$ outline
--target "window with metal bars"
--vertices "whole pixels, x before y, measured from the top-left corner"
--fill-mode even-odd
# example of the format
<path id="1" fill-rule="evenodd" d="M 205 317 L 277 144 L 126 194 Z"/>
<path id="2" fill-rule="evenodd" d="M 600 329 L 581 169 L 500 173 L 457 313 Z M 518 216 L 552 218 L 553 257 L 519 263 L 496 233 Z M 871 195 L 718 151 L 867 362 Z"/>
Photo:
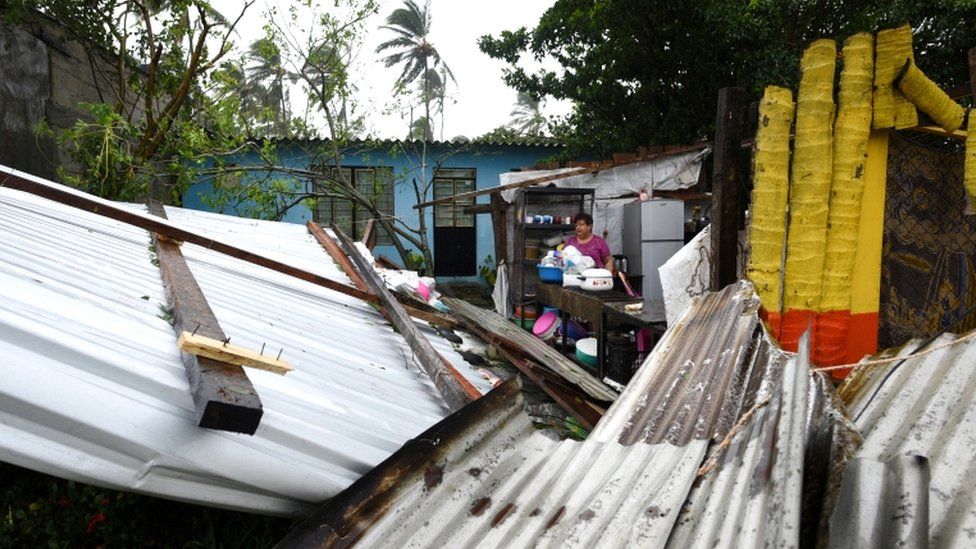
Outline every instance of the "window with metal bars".
<path id="1" fill-rule="evenodd" d="M 476 190 L 476 169 L 442 168 L 434 171 L 434 200 Z M 468 197 L 449 202 L 434 204 L 434 221 L 435 227 L 474 227 L 474 214 L 464 212 L 464 208 L 475 204 L 475 197 Z"/>
<path id="2" fill-rule="evenodd" d="M 394 213 L 393 172 L 392 167 L 358 167 L 344 166 L 338 169 L 333 166 L 312 166 L 310 170 L 325 173 L 329 173 L 336 181 L 327 181 L 319 180 L 313 183 L 323 192 L 337 192 L 334 187 L 341 184 L 354 186 L 359 192 L 369 198 L 373 205 L 384 215 L 392 217 Z M 348 199 L 336 197 L 319 197 L 313 210 L 313 220 L 326 226 L 333 223 L 353 239 L 360 239 L 369 219 L 375 217 L 367 208 Z M 377 245 L 392 245 L 393 239 L 382 227 L 377 227 Z"/>

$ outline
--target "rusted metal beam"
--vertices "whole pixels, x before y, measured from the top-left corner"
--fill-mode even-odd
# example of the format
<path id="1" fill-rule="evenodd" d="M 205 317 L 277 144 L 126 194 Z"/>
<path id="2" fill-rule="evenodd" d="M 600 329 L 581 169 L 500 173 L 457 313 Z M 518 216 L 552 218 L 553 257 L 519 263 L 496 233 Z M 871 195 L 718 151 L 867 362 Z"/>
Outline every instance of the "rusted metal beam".
<path id="1" fill-rule="evenodd" d="M 339 246 L 325 231 L 321 226 L 312 221 L 308 221 L 306 225 L 309 231 L 353 282 L 358 289 L 368 292 L 369 290 L 367 285 L 346 254 L 341 250 Z"/>
<path id="2" fill-rule="evenodd" d="M 419 331 L 402 306 L 386 287 L 375 270 L 355 247 L 351 239 L 333 224 L 331 229 L 356 265 L 369 287 L 379 298 L 386 315 L 403 337 L 416 355 L 421 367 L 430 378 L 452 412 L 457 410 L 480 397 L 481 393 L 446 361 Z"/>
<path id="3" fill-rule="evenodd" d="M 505 190 L 525 188 L 566 178 L 581 175 L 592 174 L 601 171 L 634 163 L 652 160 L 661 157 L 674 155 L 703 149 L 708 147 L 707 142 L 693 145 L 685 146 L 659 152 L 640 159 L 635 156 L 631 157 L 628 156 L 628 160 L 619 162 L 604 162 L 597 165 L 568 172 L 535 178 L 520 182 L 506 185 L 462 193 L 416 204 L 412 208 L 417 209 L 436 204 L 501 192 Z"/>
<path id="4" fill-rule="evenodd" d="M 197 423 L 200 427 L 252 434 L 256 431 L 263 413 L 262 403 L 243 367 L 181 351 L 181 358 L 186 371 L 191 395 L 195 406 Z M 225 340 L 226 336 L 184 258 L 178 243 L 155 235 L 154 240 L 155 250 L 166 292 L 168 305 L 172 311 L 175 334 L 190 332 L 217 340 Z M 149 210 L 165 219 L 165 213 L 160 203 L 152 203 Z"/>
<path id="5" fill-rule="evenodd" d="M 741 155 L 741 143 L 745 121 L 746 95 L 744 88 L 723 88 L 719 90 L 713 158 L 713 202 L 711 224 L 711 266 L 710 287 L 714 292 L 736 281 L 739 218 L 739 189 L 743 187 L 743 177 Z"/>

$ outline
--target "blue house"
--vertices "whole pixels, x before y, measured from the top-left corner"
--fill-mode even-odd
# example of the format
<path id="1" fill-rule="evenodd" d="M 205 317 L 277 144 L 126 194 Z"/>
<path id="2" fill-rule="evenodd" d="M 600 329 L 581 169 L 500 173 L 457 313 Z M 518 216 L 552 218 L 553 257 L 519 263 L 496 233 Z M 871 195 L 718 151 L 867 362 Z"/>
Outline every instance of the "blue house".
<path id="1" fill-rule="evenodd" d="M 340 154 L 341 177 L 366 194 L 372 193 L 380 210 L 413 227 L 419 226 L 419 210 L 414 208 L 418 201 L 413 181 L 434 181 L 424 201 L 476 190 L 498 187 L 500 174 L 534 165 L 561 152 L 561 146 L 542 140 L 528 144 L 497 142 L 456 142 L 436 141 L 427 143 L 426 170 L 421 171 L 422 141 L 357 141 L 345 147 Z M 475 204 L 488 204 L 489 196 L 485 195 L 457 204 L 439 204 L 424 208 L 429 245 L 435 266 L 426 273 L 454 281 L 476 281 L 479 266 L 495 251 L 491 218 L 486 215 L 476 215 L 465 210 Z M 336 174 L 335 156 L 326 141 L 282 140 L 276 142 L 277 165 L 283 168 L 273 176 L 294 189 L 309 189 L 310 180 L 303 172 Z M 327 225 L 333 222 L 354 238 L 360 237 L 370 214 L 344 198 L 321 198 L 311 207 L 303 201 L 291 206 L 282 218 L 285 222 L 302 223 L 311 220 Z M 267 179 L 267 170 L 252 170 L 230 182 L 203 182 L 191 186 L 183 196 L 183 207 L 213 211 L 211 185 L 240 185 L 244 182 Z M 399 256 L 388 235 L 380 231 L 374 253 L 399 260 Z M 260 165 L 256 151 L 229 160 L 229 164 L 243 167 Z M 247 202 L 216 207 L 222 213 L 246 216 Z M 416 250 L 415 246 L 403 241 L 406 248 Z"/>

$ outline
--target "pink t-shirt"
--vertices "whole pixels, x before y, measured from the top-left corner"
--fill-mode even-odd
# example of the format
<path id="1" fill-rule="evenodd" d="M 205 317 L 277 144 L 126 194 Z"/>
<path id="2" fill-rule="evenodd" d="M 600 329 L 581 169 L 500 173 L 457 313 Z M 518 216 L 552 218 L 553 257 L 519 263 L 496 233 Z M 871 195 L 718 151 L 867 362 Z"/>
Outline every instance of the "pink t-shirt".
<path id="1" fill-rule="evenodd" d="M 594 235 L 589 241 L 584 244 L 579 242 L 576 236 L 571 237 L 564 242 L 568 246 L 572 246 L 578 249 L 582 255 L 590 257 L 594 259 L 597 268 L 604 268 L 607 259 L 611 256 L 610 249 L 603 238 Z"/>

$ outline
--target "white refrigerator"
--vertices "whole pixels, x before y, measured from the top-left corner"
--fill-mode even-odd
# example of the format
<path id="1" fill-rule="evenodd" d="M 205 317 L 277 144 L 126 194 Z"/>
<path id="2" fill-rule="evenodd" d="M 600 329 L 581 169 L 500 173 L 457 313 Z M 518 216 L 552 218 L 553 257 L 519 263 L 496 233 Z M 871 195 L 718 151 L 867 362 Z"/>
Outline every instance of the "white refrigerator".
<path id="1" fill-rule="evenodd" d="M 643 275 L 641 294 L 647 300 L 659 300 L 663 298 L 663 293 L 658 268 L 674 255 L 683 245 L 684 231 L 684 201 L 669 199 L 656 199 L 642 202 L 634 202 L 624 206 L 623 231 L 623 252 L 628 262 L 627 274 L 636 275 Z"/>

